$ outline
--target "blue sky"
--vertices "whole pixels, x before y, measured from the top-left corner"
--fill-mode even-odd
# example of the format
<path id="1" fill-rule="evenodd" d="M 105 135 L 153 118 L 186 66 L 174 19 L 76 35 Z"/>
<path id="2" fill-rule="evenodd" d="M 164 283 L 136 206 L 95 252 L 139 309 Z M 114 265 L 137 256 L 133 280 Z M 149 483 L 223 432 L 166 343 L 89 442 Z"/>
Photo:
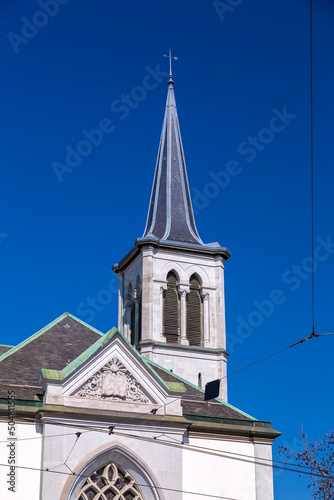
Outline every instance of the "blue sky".
<path id="1" fill-rule="evenodd" d="M 218 241 L 233 253 L 226 265 L 226 309 L 230 373 L 312 333 L 311 299 L 310 118 L 309 3 L 304 0 L 254 0 L 228 1 L 218 10 L 211 1 L 119 2 L 80 0 L 58 0 L 58 7 L 40 16 L 42 1 L 5 0 L 1 1 L 0 44 L 3 74 L 0 84 L 2 132 L 0 255 L 2 322 L 0 343 L 15 344 L 30 336 L 67 310 L 104 332 L 117 324 L 117 281 L 110 269 L 131 247 L 144 230 L 166 98 L 168 62 L 163 56 L 170 46 L 179 59 L 174 64 L 175 93 L 198 229 L 203 242 Z M 301 424 L 312 439 L 333 429 L 333 336 L 310 341 L 229 378 L 229 402 L 260 419 L 269 420 L 283 435 L 276 443 L 293 447 Z M 314 0 L 314 175 L 316 260 L 315 281 L 316 332 L 326 333 L 334 330 L 333 295 L 334 258 L 333 172 L 334 4 L 329 0 Z M 276 500 L 305 499 L 307 494 L 297 474 L 275 471 Z M 87 146 L 87 134 L 94 145 Z"/>

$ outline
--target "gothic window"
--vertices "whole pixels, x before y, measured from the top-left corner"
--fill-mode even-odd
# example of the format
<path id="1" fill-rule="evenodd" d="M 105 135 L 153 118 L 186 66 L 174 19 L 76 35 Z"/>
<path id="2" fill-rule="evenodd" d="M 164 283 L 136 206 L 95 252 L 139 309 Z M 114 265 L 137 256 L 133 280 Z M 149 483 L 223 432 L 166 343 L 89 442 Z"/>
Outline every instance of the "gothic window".
<path id="1" fill-rule="evenodd" d="M 126 470 L 114 463 L 109 463 L 109 464 L 100 468 L 91 474 L 84 483 L 77 494 L 74 500 L 110 500 L 114 499 L 121 500 L 144 500 L 144 497 L 139 487 L 136 483 L 134 479 Z"/>
<path id="2" fill-rule="evenodd" d="M 186 336 L 190 346 L 201 346 L 202 342 L 202 333 L 203 329 L 202 322 L 203 324 L 202 315 L 202 301 L 200 293 L 200 283 L 198 278 L 196 275 L 192 275 L 189 282 L 190 284 L 190 291 L 187 296 L 187 311 L 186 320 L 187 324 L 186 329 Z"/>
<path id="3" fill-rule="evenodd" d="M 164 293 L 163 308 L 163 334 L 166 338 L 166 342 L 171 343 L 178 343 L 179 339 L 180 325 L 180 310 L 178 290 L 178 284 L 176 276 L 173 272 L 169 272 L 167 276 L 167 288 Z"/>

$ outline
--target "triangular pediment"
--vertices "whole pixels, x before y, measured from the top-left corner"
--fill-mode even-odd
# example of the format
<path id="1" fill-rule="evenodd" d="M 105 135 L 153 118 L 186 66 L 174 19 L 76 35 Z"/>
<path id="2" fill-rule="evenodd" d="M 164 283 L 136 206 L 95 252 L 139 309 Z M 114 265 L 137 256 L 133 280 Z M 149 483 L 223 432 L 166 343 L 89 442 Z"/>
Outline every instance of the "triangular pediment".
<path id="1" fill-rule="evenodd" d="M 155 403 L 148 396 L 142 386 L 118 358 L 119 357 L 115 356 L 103 366 L 78 389 L 73 395 L 74 396 L 92 399 L 102 399 L 108 401 L 126 401 L 142 403 Z"/>
<path id="2" fill-rule="evenodd" d="M 159 376 L 152 370 L 146 360 L 114 329 L 99 340 L 61 371 L 42 369 L 43 384 L 46 389 L 45 403 L 61 405 L 86 409 L 120 411 L 128 411 L 142 413 L 156 412 L 180 414 L 181 408 L 179 398 Z M 170 406 L 171 401 L 175 402 Z"/>

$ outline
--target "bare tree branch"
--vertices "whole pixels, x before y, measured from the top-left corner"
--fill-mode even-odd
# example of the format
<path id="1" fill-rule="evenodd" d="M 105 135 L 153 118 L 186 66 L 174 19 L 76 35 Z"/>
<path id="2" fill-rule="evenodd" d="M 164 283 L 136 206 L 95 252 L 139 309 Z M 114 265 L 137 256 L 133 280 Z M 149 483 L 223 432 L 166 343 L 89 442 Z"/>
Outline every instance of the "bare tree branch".
<path id="1" fill-rule="evenodd" d="M 307 436 L 301 427 L 300 435 L 302 440 L 296 440 L 301 445 L 304 451 L 295 451 L 283 446 L 280 447 L 280 455 L 285 455 L 286 462 L 291 461 L 302 470 L 307 468 L 310 473 L 307 488 L 312 489 L 311 497 L 315 500 L 329 500 L 334 498 L 334 433 L 332 430 L 329 434 L 325 434 L 321 440 L 308 442 Z"/>

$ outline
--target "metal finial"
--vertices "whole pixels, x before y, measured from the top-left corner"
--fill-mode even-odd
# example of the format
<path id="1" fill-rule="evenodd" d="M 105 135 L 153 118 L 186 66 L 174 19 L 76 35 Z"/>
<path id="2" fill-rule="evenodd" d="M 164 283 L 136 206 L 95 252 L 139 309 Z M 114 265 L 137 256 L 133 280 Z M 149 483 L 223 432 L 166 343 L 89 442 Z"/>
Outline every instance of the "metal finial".
<path id="1" fill-rule="evenodd" d="M 171 55 L 171 47 L 169 47 L 169 55 L 165 55 L 163 56 L 169 58 L 170 70 L 170 79 L 172 76 L 172 65 L 171 61 L 172 59 L 177 60 L 178 60 L 178 57 L 174 56 Z"/>

